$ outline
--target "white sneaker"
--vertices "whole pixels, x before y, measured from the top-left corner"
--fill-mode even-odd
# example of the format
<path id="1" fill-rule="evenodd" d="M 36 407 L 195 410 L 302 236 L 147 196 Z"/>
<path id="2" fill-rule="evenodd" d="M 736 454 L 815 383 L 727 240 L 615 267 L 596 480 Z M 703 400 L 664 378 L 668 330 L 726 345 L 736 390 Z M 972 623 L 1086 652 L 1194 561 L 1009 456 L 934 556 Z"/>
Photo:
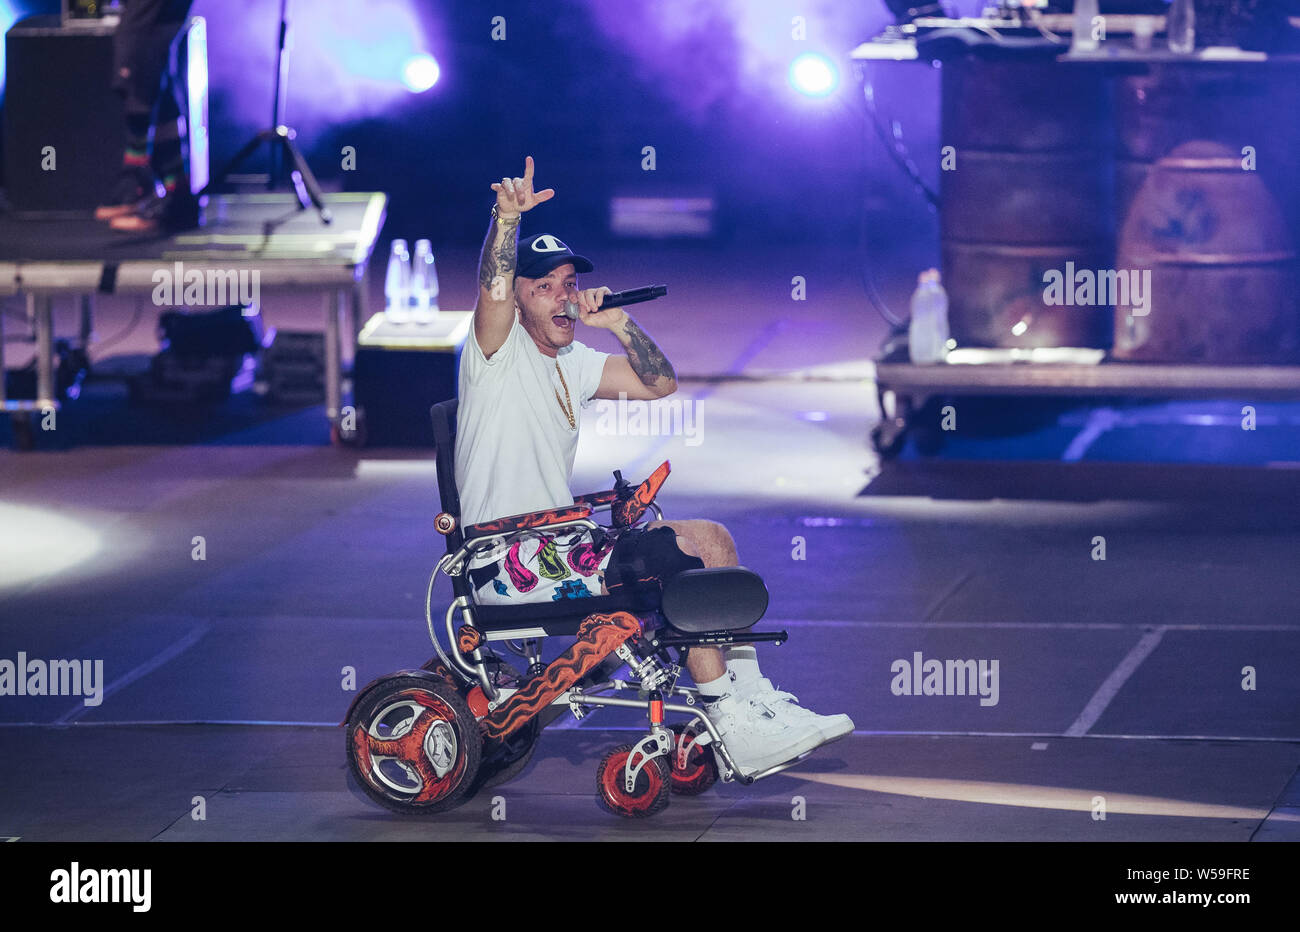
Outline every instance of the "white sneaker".
<path id="1" fill-rule="evenodd" d="M 815 713 L 798 705 L 797 698 L 791 693 L 776 689 L 768 678 L 761 677 L 743 684 L 737 683 L 738 694 L 771 710 L 777 719 L 798 726 L 815 728 L 821 735 L 824 743 L 831 742 L 851 733 L 855 725 L 846 713 L 827 716 Z"/>
<path id="2" fill-rule="evenodd" d="M 804 723 L 793 723 L 782 720 L 770 709 L 733 693 L 704 708 L 721 736 L 732 759 L 740 771 L 747 775 L 762 771 L 794 759 L 825 742 L 818 728 Z"/>

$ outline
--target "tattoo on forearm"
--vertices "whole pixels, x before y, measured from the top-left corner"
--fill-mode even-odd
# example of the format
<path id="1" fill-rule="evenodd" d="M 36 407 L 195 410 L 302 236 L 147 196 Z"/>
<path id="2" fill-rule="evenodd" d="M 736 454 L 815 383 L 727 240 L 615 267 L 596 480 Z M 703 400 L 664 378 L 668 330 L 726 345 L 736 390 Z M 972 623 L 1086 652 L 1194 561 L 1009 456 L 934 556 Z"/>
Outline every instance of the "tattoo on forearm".
<path id="1" fill-rule="evenodd" d="M 626 320 L 625 331 L 629 341 L 627 345 L 627 355 L 633 370 L 645 385 L 652 386 L 661 378 L 675 380 L 675 371 L 663 353 L 629 315 Z"/>
<path id="2" fill-rule="evenodd" d="M 479 280 L 481 287 L 492 292 L 494 282 L 498 280 L 513 279 L 517 261 L 517 240 L 520 217 L 499 218 L 492 220 L 483 248 L 480 261 Z"/>

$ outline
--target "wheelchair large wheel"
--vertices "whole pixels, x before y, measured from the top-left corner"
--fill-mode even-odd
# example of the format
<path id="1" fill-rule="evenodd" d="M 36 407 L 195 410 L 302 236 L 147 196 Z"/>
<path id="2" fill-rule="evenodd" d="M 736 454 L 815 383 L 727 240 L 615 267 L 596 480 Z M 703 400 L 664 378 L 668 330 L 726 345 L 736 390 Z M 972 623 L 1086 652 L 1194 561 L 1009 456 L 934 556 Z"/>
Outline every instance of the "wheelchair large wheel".
<path id="1" fill-rule="evenodd" d="M 624 786 L 624 767 L 635 746 L 628 744 L 617 747 L 606 755 L 597 768 L 597 795 L 600 805 L 609 812 L 629 818 L 645 818 L 664 810 L 670 803 L 671 776 L 667 758 L 662 756 L 651 759 L 638 773 L 634 790 L 629 795 Z"/>
<path id="2" fill-rule="evenodd" d="M 679 752 L 694 741 L 698 733 L 694 727 L 683 724 L 674 724 L 669 726 L 674 735 L 674 746 L 671 755 L 671 792 L 681 795 L 692 796 L 701 794 L 717 781 L 719 774 L 715 756 L 712 747 L 708 745 L 691 747 L 684 763 Z"/>
<path id="3" fill-rule="evenodd" d="M 443 811 L 461 802 L 478 777 L 482 741 L 475 718 L 461 695 L 447 683 L 416 676 L 395 676 L 377 684 L 359 700 L 345 728 L 348 759 L 352 776 L 370 799 L 391 810 L 405 814 L 430 814 Z"/>

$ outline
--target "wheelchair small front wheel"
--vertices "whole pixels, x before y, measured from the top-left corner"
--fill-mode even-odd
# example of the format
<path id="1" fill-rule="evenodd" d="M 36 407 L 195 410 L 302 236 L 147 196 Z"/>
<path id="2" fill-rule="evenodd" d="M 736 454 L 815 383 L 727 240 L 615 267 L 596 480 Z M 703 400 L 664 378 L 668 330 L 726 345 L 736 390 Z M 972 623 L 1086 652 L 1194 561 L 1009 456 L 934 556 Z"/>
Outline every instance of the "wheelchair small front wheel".
<path id="1" fill-rule="evenodd" d="M 701 794 L 717 781 L 719 773 L 712 746 L 692 744 L 700 734 L 692 725 L 674 724 L 669 726 L 675 737 L 671 754 L 671 792 L 681 795 L 692 796 Z"/>
<path id="2" fill-rule="evenodd" d="M 482 740 L 476 719 L 457 690 L 443 681 L 410 675 L 390 677 L 377 684 L 361 697 L 346 725 L 347 755 L 352 776 L 370 799 L 391 810 L 405 814 L 430 814 L 447 810 L 460 802 L 475 782 L 480 764 Z"/>
<path id="3" fill-rule="evenodd" d="M 671 776 L 667 758 L 663 756 L 652 758 L 639 770 L 633 792 L 627 793 L 624 781 L 624 771 L 629 756 L 634 750 L 634 745 L 626 744 L 613 749 L 602 760 L 597 769 L 597 797 L 601 807 L 614 814 L 629 818 L 645 818 L 660 812 L 670 804 Z"/>

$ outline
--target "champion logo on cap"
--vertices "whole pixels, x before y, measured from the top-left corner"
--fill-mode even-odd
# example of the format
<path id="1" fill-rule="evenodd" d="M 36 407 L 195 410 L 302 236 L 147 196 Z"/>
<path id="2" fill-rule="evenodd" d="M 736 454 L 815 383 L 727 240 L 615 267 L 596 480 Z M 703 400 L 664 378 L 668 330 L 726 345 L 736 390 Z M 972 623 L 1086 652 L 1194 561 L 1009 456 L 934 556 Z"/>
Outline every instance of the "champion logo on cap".
<path id="1" fill-rule="evenodd" d="M 582 256 L 575 255 L 565 243 L 553 234 L 538 234 L 519 240 L 517 275 L 528 278 L 540 278 L 561 265 L 572 263 L 576 272 L 583 273 L 594 271 L 594 267 L 590 260 Z"/>
<path id="2" fill-rule="evenodd" d="M 552 235 L 548 234 L 543 234 L 536 237 L 531 244 L 531 249 L 536 252 L 542 253 L 561 252 L 565 252 L 569 251 L 567 245 Z"/>

